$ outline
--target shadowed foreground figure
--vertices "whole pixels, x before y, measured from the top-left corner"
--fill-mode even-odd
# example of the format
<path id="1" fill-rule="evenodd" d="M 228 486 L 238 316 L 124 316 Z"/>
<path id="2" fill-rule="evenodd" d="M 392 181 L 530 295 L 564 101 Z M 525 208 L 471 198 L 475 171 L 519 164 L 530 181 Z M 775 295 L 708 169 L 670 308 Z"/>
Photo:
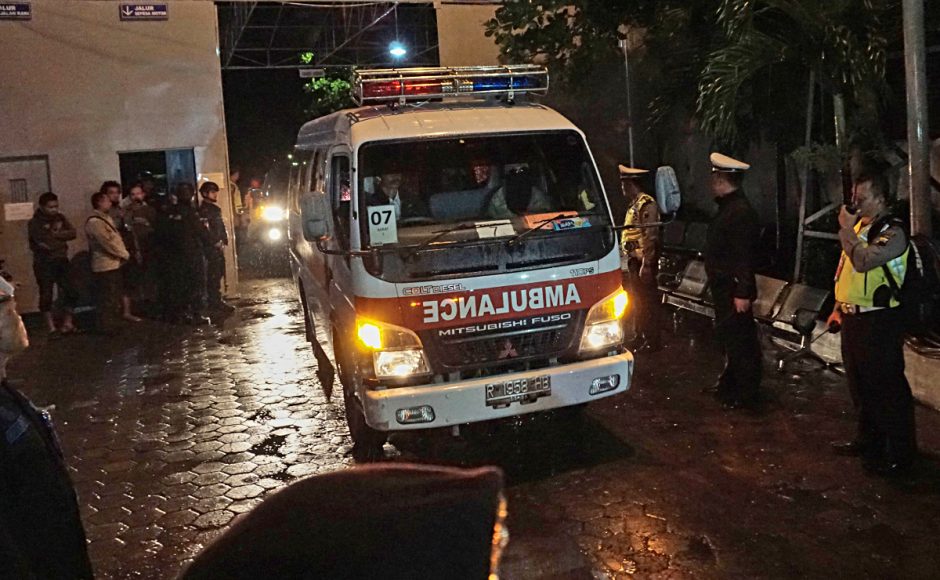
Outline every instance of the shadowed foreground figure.
<path id="1" fill-rule="evenodd" d="M 505 540 L 502 472 L 495 468 L 464 469 L 396 464 L 365 466 L 303 479 L 273 494 L 237 522 L 194 560 L 181 577 L 186 580 L 225 578 L 419 579 L 428 578 L 455 580 L 496 578 L 499 556 Z"/>
<path id="2" fill-rule="evenodd" d="M 0 578 L 31 579 L 89 579 L 93 577 L 77 500 L 49 413 L 38 409 L 24 396 L 6 381 L 5 367 L 9 357 L 28 347 L 28 336 L 21 320 L 16 312 L 12 286 L 0 277 Z"/>

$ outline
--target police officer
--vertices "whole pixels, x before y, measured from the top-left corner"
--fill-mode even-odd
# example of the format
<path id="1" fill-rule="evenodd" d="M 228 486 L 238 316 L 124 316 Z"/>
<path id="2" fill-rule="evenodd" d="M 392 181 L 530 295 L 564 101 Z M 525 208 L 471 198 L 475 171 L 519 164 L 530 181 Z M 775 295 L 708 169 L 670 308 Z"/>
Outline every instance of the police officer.
<path id="1" fill-rule="evenodd" d="M 207 181 L 200 186 L 199 190 L 202 200 L 199 209 L 199 213 L 208 230 L 207 244 L 205 248 L 206 266 L 206 292 L 209 309 L 220 313 L 229 313 L 234 309 L 222 300 L 221 285 L 225 270 L 225 262 L 224 249 L 229 243 L 227 232 L 218 203 L 219 186 L 215 182 Z"/>
<path id="2" fill-rule="evenodd" d="M 839 237 L 843 251 L 835 278 L 836 305 L 829 319 L 830 328 L 841 327 L 843 361 L 849 386 L 858 414 L 857 433 L 853 442 L 832 444 L 837 454 L 859 456 L 866 470 L 884 476 L 902 475 L 909 470 L 916 455 L 916 434 L 912 393 L 904 372 L 903 341 L 904 323 L 897 293 L 904 279 L 909 257 L 909 243 L 901 222 L 891 216 L 888 207 L 888 184 L 883 172 L 862 173 L 856 180 L 852 191 L 857 212 L 851 214 L 844 205 L 839 214 Z"/>
<path id="3" fill-rule="evenodd" d="M 204 253 L 207 243 L 208 235 L 193 204 L 194 189 L 191 184 L 181 183 L 157 216 L 154 235 L 156 244 L 159 248 L 160 264 L 159 272 L 162 313 L 165 321 L 192 324 L 204 324 L 208 322 L 202 315 L 202 296 L 205 282 Z"/>
<path id="4" fill-rule="evenodd" d="M 754 408 L 760 405 L 760 390 L 762 354 L 752 310 L 752 304 L 756 297 L 755 265 L 759 233 L 758 217 L 741 188 L 744 173 L 750 165 L 718 153 L 712 153 L 710 157 L 712 168 L 710 187 L 719 209 L 708 229 L 705 251 L 705 266 L 715 309 L 715 322 L 716 336 L 725 353 L 726 361 L 725 367 L 714 389 L 718 400 L 728 408 Z"/>
<path id="5" fill-rule="evenodd" d="M 657 288 L 658 258 L 661 250 L 659 228 L 655 227 L 628 227 L 621 232 L 622 271 L 625 285 L 628 289 L 633 300 L 636 337 L 633 346 L 635 350 L 659 351 L 661 347 L 659 308 L 659 298 Z M 648 174 L 648 170 L 618 165 L 621 189 L 628 206 L 624 226 L 640 226 L 660 222 L 660 213 L 655 199 L 643 191 L 641 179 Z"/>

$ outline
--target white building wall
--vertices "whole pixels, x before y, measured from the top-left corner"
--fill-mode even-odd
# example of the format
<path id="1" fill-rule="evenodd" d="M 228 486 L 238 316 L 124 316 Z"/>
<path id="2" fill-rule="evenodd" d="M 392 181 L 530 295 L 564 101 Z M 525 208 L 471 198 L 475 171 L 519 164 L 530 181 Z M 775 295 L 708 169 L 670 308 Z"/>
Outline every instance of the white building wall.
<path id="1" fill-rule="evenodd" d="M 0 158 L 48 155 L 52 190 L 59 195 L 61 209 L 79 230 L 90 210 L 89 197 L 105 179 L 120 179 L 118 152 L 194 148 L 197 173 L 228 174 L 216 8 L 213 2 L 168 1 L 168 20 L 153 22 L 121 22 L 118 1 L 33 0 L 31 21 L 0 21 L 0 154 Z M 22 286 L 18 291 L 21 309 L 28 312 L 37 309 L 30 254 L 10 231 L 27 225 L 23 222 L 6 222 L 0 233 L 0 255 Z M 233 289 L 237 276 L 232 248 L 227 257 L 229 287 Z M 231 233 L 231 212 L 229 196 L 221 197 Z M 72 245 L 73 253 L 86 247 L 82 233 Z M 30 192 L 33 203 L 40 192 Z"/>
<path id="2" fill-rule="evenodd" d="M 449 4 L 445 2 L 436 5 L 438 26 L 439 52 L 441 66 L 498 65 L 499 50 L 493 39 L 485 36 L 484 22 L 493 17 L 498 6 L 493 4 Z"/>

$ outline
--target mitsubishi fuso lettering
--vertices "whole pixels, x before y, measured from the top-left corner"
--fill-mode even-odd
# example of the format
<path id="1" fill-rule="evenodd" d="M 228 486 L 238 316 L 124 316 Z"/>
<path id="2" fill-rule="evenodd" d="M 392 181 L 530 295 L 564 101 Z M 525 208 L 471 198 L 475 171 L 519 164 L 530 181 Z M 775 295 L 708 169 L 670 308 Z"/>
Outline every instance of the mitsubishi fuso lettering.
<path id="1" fill-rule="evenodd" d="M 548 74 L 542 66 L 518 66 L 361 70 L 354 72 L 354 91 L 360 107 L 327 115 L 302 126 L 292 157 L 288 207 L 291 268 L 303 308 L 307 333 L 321 365 L 333 366 L 342 386 L 348 425 L 357 450 L 375 453 L 391 431 L 446 427 L 584 404 L 628 390 L 634 357 L 622 347 L 622 320 L 629 300 L 621 285 L 619 250 L 608 202 L 583 133 L 565 117 L 531 98 L 548 90 Z"/>

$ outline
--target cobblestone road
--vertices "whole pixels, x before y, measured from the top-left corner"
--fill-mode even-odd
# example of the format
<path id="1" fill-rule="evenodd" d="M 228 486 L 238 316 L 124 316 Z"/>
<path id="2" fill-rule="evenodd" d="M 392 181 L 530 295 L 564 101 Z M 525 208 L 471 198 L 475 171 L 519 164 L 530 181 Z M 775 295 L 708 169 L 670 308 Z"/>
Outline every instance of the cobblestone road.
<path id="1" fill-rule="evenodd" d="M 699 390 L 715 376 L 720 364 L 703 325 L 692 320 L 673 336 L 665 352 L 640 357 L 633 391 L 593 405 L 582 422 L 550 415 L 467 428 L 458 440 L 445 433 L 397 438 L 387 448 L 388 459 L 465 465 L 498 464 L 506 470 L 509 481 L 511 542 L 504 558 L 503 578 L 521 578 L 935 577 L 940 564 L 935 545 L 940 533 L 940 474 L 931 455 L 915 481 L 895 484 L 865 477 L 852 459 L 831 457 L 827 442 L 852 435 L 849 405 L 841 379 L 827 373 L 769 375 L 768 386 L 775 399 L 767 414 L 725 413 Z M 265 494 L 301 477 L 352 465 L 340 394 L 328 403 L 315 377 L 315 362 L 304 339 L 301 314 L 289 281 L 278 279 L 246 282 L 237 313 L 221 328 L 185 329 L 146 322 L 113 342 L 82 335 L 45 344 L 42 339 L 11 365 L 11 374 L 38 404 L 52 405 L 80 498 L 94 564 L 100 578 L 170 578 L 239 514 L 250 510 Z M 940 449 L 940 420 L 935 412 L 918 409 L 922 448 Z"/>

